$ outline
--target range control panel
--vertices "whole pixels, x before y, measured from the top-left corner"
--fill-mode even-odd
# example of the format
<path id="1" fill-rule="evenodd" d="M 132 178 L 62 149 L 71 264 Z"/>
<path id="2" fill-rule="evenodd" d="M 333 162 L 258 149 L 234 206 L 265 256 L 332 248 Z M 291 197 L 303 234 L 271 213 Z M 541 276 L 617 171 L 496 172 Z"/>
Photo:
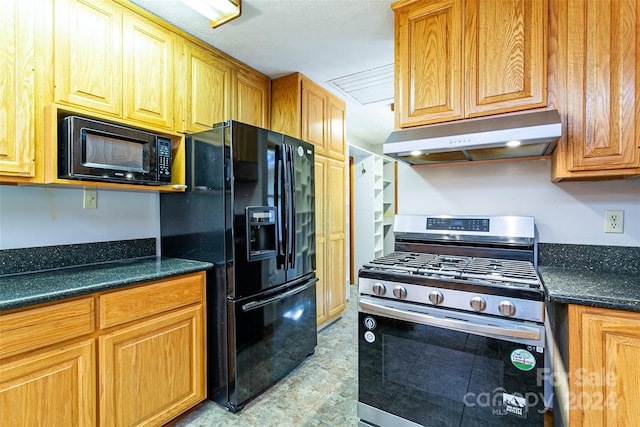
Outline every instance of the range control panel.
<path id="1" fill-rule="evenodd" d="M 427 217 L 426 230 L 466 231 L 489 232 L 490 228 L 490 220 L 487 218 L 453 218 L 431 217 Z"/>

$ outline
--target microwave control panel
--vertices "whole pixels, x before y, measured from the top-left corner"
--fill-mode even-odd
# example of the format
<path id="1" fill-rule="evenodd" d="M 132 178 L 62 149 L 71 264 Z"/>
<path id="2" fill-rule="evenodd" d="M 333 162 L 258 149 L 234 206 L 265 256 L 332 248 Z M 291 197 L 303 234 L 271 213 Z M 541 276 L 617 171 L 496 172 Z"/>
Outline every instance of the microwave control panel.
<path id="1" fill-rule="evenodd" d="M 171 182 L 171 141 L 169 138 L 159 137 L 157 139 L 157 168 L 158 180 L 164 182 Z"/>

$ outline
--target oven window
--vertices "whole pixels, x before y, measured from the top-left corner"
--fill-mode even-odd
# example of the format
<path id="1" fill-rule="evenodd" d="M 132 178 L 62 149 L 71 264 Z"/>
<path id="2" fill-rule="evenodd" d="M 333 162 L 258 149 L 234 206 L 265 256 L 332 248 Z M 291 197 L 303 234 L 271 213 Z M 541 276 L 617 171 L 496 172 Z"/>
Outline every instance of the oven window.
<path id="1" fill-rule="evenodd" d="M 537 369 L 531 366 L 535 359 L 535 367 L 543 368 L 543 353 L 538 349 L 515 343 L 454 331 L 360 313 L 359 360 L 359 401 L 373 407 L 417 423 L 430 426 L 543 426 L 544 394 L 542 382 L 538 386 Z M 362 325 L 366 317 L 375 319 L 376 328 L 369 330 Z M 521 354 L 530 354 L 533 359 L 518 360 Z"/>
<path id="2" fill-rule="evenodd" d="M 144 151 L 149 146 L 142 141 L 130 140 L 112 137 L 107 134 L 90 132 L 86 129 L 82 129 L 84 153 L 83 165 L 87 167 L 94 167 L 106 169 L 120 170 L 132 172 L 140 172 L 144 173 L 148 172 L 148 165 L 145 165 L 144 159 L 149 157 L 144 155 Z"/>

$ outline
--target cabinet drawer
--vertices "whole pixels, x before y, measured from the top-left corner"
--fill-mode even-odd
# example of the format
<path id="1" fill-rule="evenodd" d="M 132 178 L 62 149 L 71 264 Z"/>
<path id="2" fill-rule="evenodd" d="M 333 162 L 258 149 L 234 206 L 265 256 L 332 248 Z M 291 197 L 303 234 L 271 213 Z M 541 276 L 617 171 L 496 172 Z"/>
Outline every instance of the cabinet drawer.
<path id="1" fill-rule="evenodd" d="M 94 297 L 82 299 L 9 314 L 0 317 L 0 359 L 38 348 L 57 343 L 93 332 L 95 328 L 94 303 Z"/>
<path id="2" fill-rule="evenodd" d="M 139 287 L 105 294 L 100 297 L 100 327 L 104 329 L 191 304 L 203 301 L 204 295 L 204 272 L 193 274 L 165 280 Z"/>

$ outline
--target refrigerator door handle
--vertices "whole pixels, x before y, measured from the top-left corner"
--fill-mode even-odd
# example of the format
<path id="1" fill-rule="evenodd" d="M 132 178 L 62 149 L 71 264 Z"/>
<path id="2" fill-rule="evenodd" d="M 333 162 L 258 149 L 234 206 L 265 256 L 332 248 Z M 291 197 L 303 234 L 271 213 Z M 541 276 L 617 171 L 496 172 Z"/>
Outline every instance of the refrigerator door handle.
<path id="1" fill-rule="evenodd" d="M 295 194 L 296 196 L 294 157 L 294 151 L 293 146 L 289 146 L 289 161 L 290 181 L 289 179 L 291 199 L 290 210 L 290 237 L 291 241 L 290 252 L 290 265 L 292 269 L 295 268 L 296 256 L 296 235 L 297 231 L 296 226 L 296 210 L 295 205 L 296 199 Z"/>
<path id="2" fill-rule="evenodd" d="M 250 302 L 246 304 L 242 305 L 242 310 L 245 312 L 253 310 L 273 303 L 280 300 L 285 299 L 303 291 L 314 285 L 319 280 L 315 277 L 302 285 L 272 297 L 256 301 Z"/>
<path id="3" fill-rule="evenodd" d="M 277 265 L 278 269 L 282 267 L 286 264 L 285 231 L 285 198 L 285 155 L 282 147 L 278 147 L 278 152 L 276 155 L 276 169 L 274 183 L 274 197 L 277 209 L 277 244 L 278 248 L 277 255 Z"/>

